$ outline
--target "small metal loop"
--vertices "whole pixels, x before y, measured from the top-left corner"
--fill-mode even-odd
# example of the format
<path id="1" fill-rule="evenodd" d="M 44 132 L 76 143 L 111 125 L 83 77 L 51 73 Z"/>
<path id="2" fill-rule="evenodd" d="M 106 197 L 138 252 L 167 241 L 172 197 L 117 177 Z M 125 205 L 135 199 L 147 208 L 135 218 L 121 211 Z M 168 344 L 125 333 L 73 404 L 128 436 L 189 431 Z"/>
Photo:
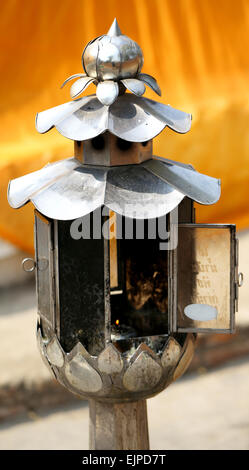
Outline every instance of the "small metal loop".
<path id="1" fill-rule="evenodd" d="M 33 258 L 27 258 L 23 259 L 22 263 L 22 267 L 25 272 L 32 272 L 34 271 L 36 267 L 36 263 Z M 32 264 L 30 268 L 28 268 L 25 266 L 27 262 L 31 262 Z"/>
<path id="2" fill-rule="evenodd" d="M 242 287 L 243 285 L 244 280 L 244 276 L 242 272 L 241 271 L 238 275 L 238 287 Z"/>

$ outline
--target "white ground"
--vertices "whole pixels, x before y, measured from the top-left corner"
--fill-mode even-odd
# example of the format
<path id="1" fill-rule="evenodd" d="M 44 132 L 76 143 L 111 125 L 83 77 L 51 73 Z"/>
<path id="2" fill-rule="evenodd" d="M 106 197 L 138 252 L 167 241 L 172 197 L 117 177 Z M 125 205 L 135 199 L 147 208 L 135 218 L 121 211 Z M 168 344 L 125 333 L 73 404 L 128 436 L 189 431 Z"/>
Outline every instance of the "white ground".
<path id="1" fill-rule="evenodd" d="M 158 396 L 148 401 L 148 409 L 151 449 L 249 449 L 249 358 L 242 361 L 203 375 L 193 374 L 176 382 Z M 33 414 L 22 421 L 17 421 L 6 423 L 0 427 L 0 449 L 54 449 L 88 449 L 88 407 L 80 404 L 78 407 L 62 409 L 38 416 Z"/>

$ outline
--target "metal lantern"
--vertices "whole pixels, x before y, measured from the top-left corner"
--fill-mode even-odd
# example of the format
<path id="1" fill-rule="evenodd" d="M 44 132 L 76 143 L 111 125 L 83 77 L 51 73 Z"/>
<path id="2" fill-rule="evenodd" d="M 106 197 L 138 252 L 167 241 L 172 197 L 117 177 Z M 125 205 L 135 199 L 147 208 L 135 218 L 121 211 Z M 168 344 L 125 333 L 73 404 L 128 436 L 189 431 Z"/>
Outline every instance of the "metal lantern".
<path id="1" fill-rule="evenodd" d="M 36 129 L 43 134 L 55 126 L 62 135 L 74 141 L 74 157 L 47 165 L 40 170 L 10 182 L 8 197 L 10 205 L 17 209 L 31 200 L 35 207 L 35 240 L 38 317 L 37 338 L 42 357 L 58 381 L 75 394 L 90 400 L 90 447 L 98 449 L 149 448 L 146 416 L 146 398 L 156 395 L 185 372 L 192 358 L 197 332 L 233 333 L 238 294 L 238 258 L 235 225 L 211 225 L 195 223 L 194 203 L 214 204 L 220 198 L 220 180 L 196 172 L 192 166 L 153 156 L 152 139 L 167 126 L 179 133 L 186 133 L 191 128 L 191 115 L 154 101 L 141 97 L 147 85 L 160 95 L 160 88 L 154 78 L 141 72 L 143 56 L 140 46 L 122 34 L 115 19 L 108 33 L 90 42 L 83 51 L 82 60 L 85 73 L 75 74 L 63 83 L 76 79 L 71 88 L 71 95 L 75 100 L 37 114 Z M 91 82 L 97 85 L 96 95 L 78 98 Z"/>

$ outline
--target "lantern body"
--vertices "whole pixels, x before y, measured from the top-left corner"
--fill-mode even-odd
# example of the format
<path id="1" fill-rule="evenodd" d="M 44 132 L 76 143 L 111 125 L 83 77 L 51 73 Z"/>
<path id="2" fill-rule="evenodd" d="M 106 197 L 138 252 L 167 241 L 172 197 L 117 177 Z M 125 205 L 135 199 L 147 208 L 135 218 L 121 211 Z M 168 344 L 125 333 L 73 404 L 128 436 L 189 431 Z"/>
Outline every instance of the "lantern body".
<path id="1" fill-rule="evenodd" d="M 194 334 L 170 333 L 169 328 L 169 251 L 159 251 L 160 238 L 148 239 L 148 220 L 144 225 L 145 239 L 127 239 L 123 238 L 107 240 L 102 236 L 98 239 L 72 238 L 70 231 L 73 221 L 62 221 L 47 219 L 36 211 L 35 218 L 36 255 L 39 323 L 37 333 L 40 350 L 44 360 L 52 370 L 59 381 L 73 392 L 85 398 L 94 398 L 107 401 L 132 401 L 153 396 L 161 391 L 183 372 L 192 358 L 195 339 Z M 185 199 L 179 212 L 183 222 L 192 217 L 192 201 Z M 99 222 L 101 215 L 101 209 L 90 215 L 92 231 L 94 216 Z M 125 230 L 125 221 L 123 217 L 122 223 L 123 235 Z M 163 222 L 167 225 L 169 217 L 165 217 Z M 145 223 L 140 219 L 138 224 Z M 82 223 L 87 222 L 83 217 Z"/>
<path id="2" fill-rule="evenodd" d="M 59 221 L 46 218 L 36 211 L 35 217 L 36 239 L 38 306 L 39 321 L 38 326 L 38 339 L 42 356 L 59 381 L 73 392 L 85 398 L 94 398 L 105 401 L 131 401 L 150 397 L 160 392 L 184 372 L 192 358 L 196 332 L 233 332 L 236 303 L 236 287 L 237 271 L 235 226 L 194 224 L 193 201 L 186 197 L 178 207 L 178 244 L 173 250 L 160 250 L 161 239 L 157 235 L 151 240 L 148 235 L 149 221 L 120 218 L 121 228 L 116 225 L 115 238 L 105 239 L 101 230 L 99 238 L 93 238 L 94 223 L 102 225 L 108 221 L 99 209 L 77 221 L 82 230 L 72 234 L 72 228 L 75 221 Z M 127 239 L 127 224 L 133 228 L 133 238 Z M 170 218 L 169 214 L 162 222 L 169 232 Z M 215 311 L 215 318 L 208 318 L 207 306 Z M 143 240 L 135 238 L 139 235 L 143 224 Z M 90 222 L 90 233 L 83 232 Z"/>

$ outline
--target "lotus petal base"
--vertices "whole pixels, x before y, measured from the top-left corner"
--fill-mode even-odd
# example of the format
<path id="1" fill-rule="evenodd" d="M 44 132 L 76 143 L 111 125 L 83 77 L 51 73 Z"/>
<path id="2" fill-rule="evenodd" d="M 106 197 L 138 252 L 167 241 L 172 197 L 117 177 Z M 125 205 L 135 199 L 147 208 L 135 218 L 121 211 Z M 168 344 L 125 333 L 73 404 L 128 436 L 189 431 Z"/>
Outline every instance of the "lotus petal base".
<path id="1" fill-rule="evenodd" d="M 108 401 L 115 402 L 132 401 L 149 398 L 159 393 L 184 373 L 192 359 L 194 351 L 195 338 L 193 334 L 177 335 L 177 339 L 173 336 L 164 335 L 164 346 L 158 351 L 153 350 L 154 339 L 150 337 L 152 348 L 144 343 L 140 343 L 133 353 L 120 353 L 112 343 L 107 344 L 104 350 L 97 356 L 91 356 L 80 342 L 68 353 L 64 351 L 53 332 L 50 337 L 43 338 L 41 325 L 38 324 L 37 332 L 38 346 L 44 362 L 61 384 L 75 394 L 85 399 L 95 398 L 99 401 Z"/>

